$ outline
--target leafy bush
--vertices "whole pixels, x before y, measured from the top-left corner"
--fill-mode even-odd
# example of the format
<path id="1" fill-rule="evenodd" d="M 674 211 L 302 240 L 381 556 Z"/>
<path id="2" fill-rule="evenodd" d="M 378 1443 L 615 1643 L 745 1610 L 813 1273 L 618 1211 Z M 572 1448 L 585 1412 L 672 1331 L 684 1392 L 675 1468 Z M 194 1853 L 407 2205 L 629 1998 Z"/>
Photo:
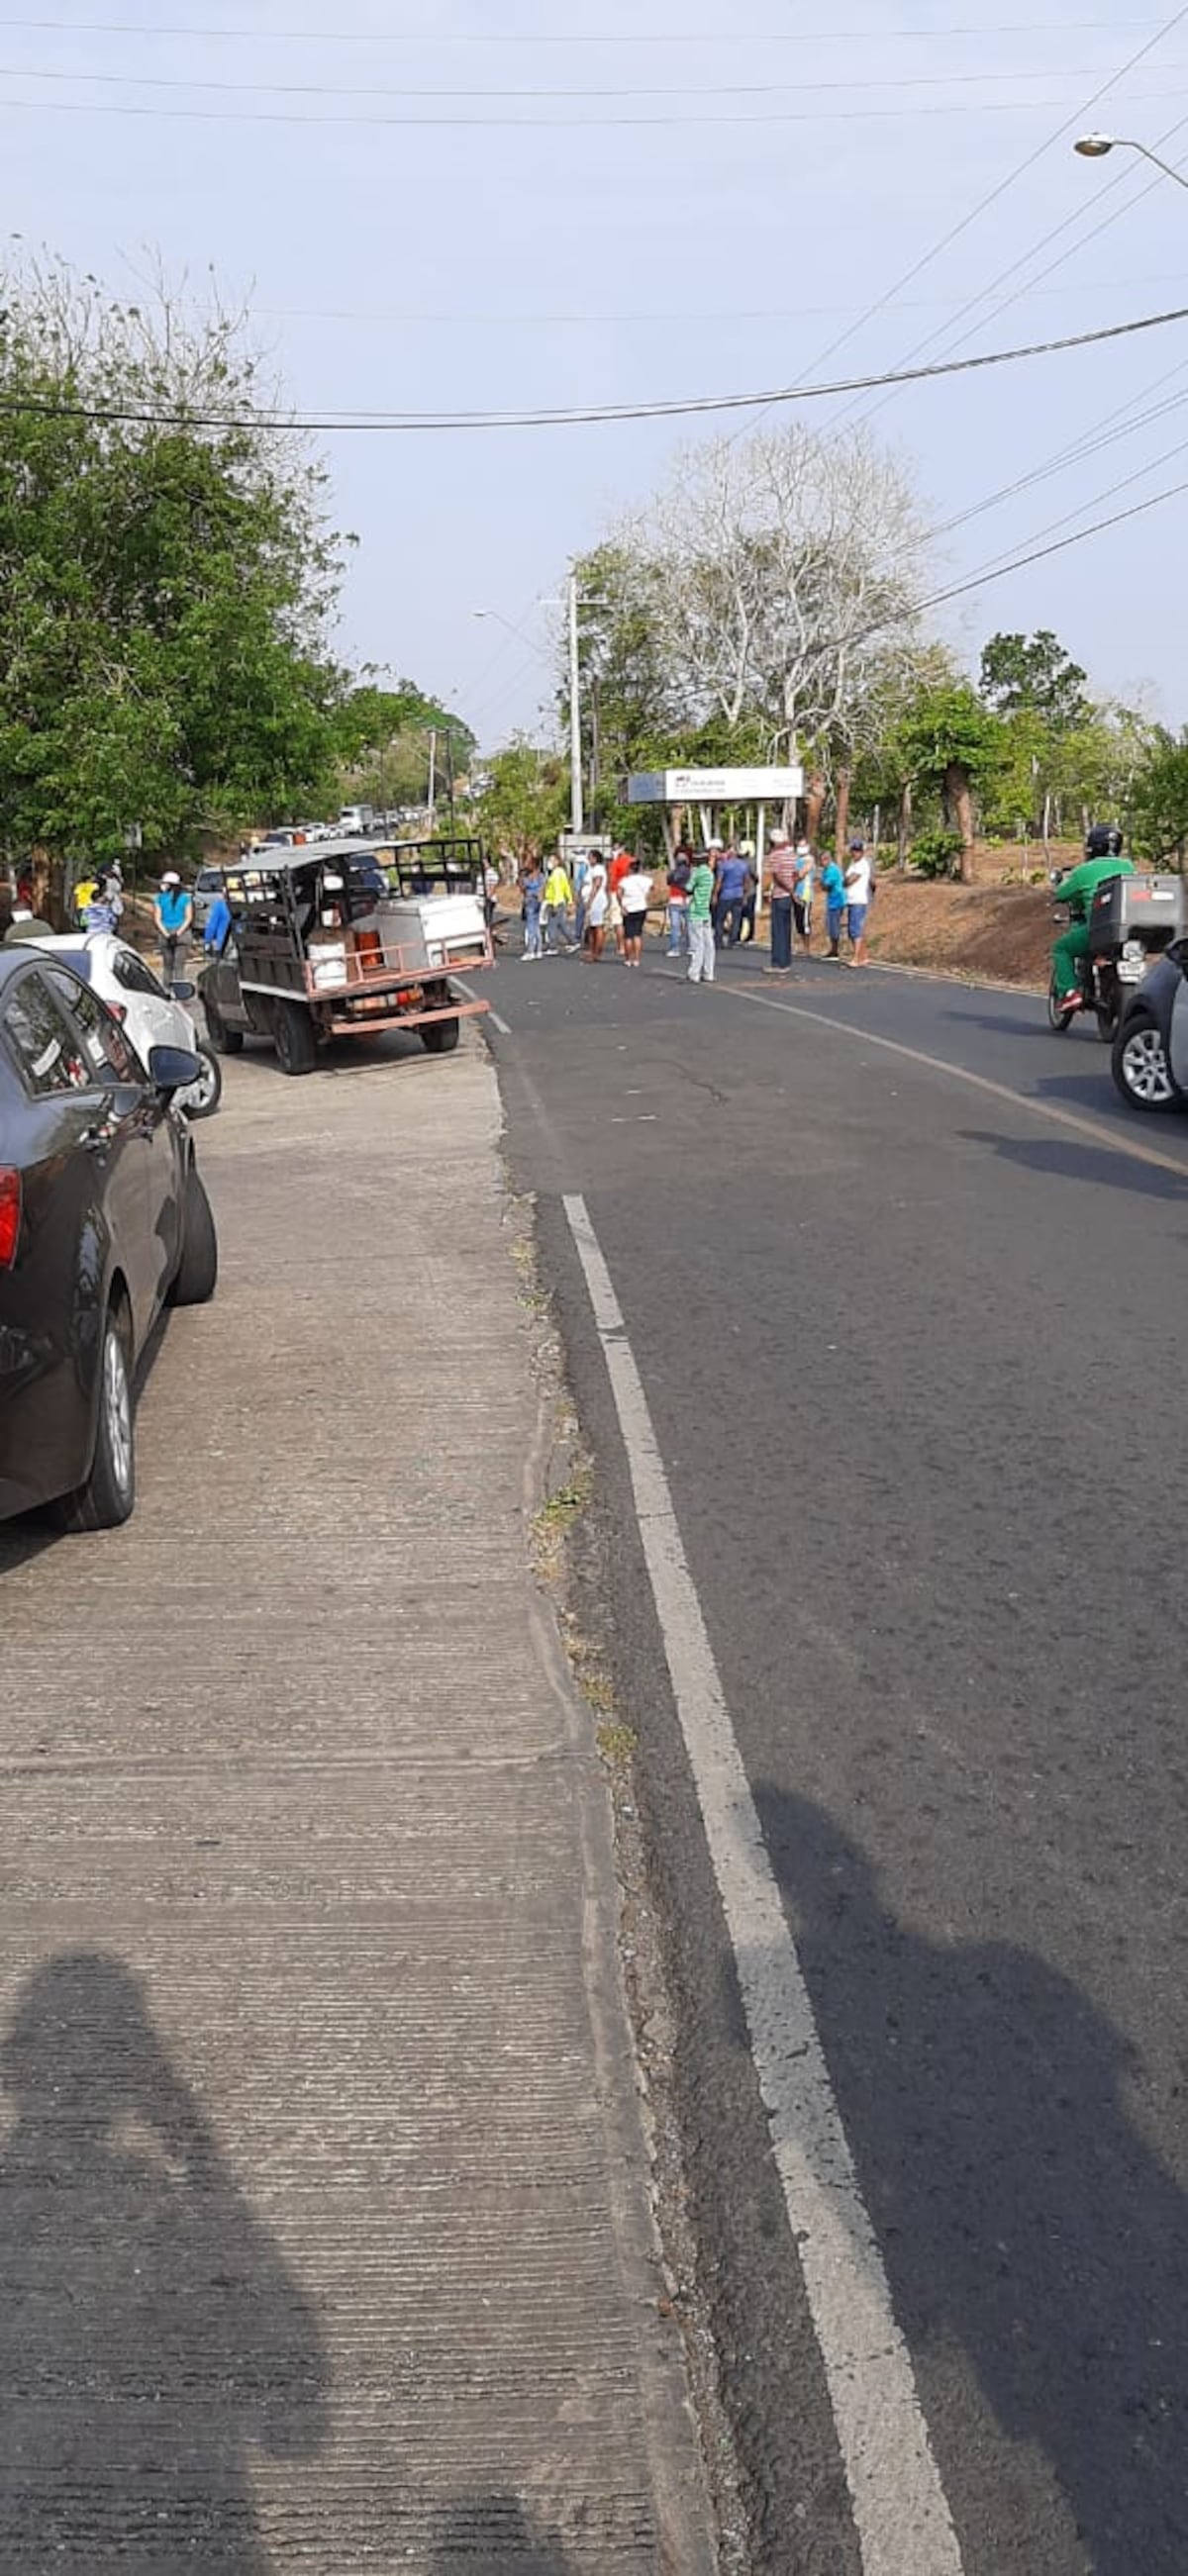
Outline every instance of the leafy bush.
<path id="1" fill-rule="evenodd" d="M 956 873 L 964 846 L 960 833 L 944 827 L 936 827 L 919 833 L 912 844 L 911 859 L 913 867 L 923 876 L 930 879 L 949 877 Z"/>

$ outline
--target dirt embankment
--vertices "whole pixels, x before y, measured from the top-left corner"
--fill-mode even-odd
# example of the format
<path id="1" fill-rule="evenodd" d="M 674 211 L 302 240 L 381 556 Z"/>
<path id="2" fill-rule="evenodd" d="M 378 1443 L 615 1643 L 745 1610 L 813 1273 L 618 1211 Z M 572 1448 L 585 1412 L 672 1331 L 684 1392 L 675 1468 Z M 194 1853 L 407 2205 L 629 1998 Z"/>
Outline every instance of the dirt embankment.
<path id="1" fill-rule="evenodd" d="M 885 961 L 1040 988 L 1047 985 L 1051 946 L 1056 933 L 1048 887 L 934 883 L 891 875 L 881 875 L 868 931 L 871 956 Z"/>

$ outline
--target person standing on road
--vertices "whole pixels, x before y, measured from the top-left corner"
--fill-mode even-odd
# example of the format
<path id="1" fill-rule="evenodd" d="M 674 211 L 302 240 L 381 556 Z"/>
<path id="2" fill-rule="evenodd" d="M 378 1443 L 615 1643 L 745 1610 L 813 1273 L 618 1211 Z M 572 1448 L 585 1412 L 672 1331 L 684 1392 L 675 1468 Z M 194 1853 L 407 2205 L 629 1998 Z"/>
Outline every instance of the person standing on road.
<path id="1" fill-rule="evenodd" d="M 544 887 L 544 946 L 547 951 L 557 946 L 571 947 L 570 910 L 573 898 L 570 880 L 563 862 L 558 855 L 552 864 Z M 560 929 L 559 942 L 554 937 L 554 931 Z"/>
<path id="2" fill-rule="evenodd" d="M 158 934 L 162 979 L 168 989 L 183 975 L 192 932 L 193 912 L 191 900 L 177 871 L 168 870 L 163 874 L 159 892 L 154 902 L 154 916 Z"/>
<path id="3" fill-rule="evenodd" d="M 524 961 L 537 960 L 542 956 L 542 928 L 541 917 L 545 891 L 545 878 L 539 859 L 533 856 L 526 863 L 521 882 L 522 910 L 524 926 Z"/>
<path id="4" fill-rule="evenodd" d="M 666 953 L 669 958 L 677 958 L 688 952 L 688 889 L 694 861 L 691 850 L 682 842 L 674 852 L 667 874 L 667 923 L 668 945 Z"/>
<path id="5" fill-rule="evenodd" d="M 807 840 L 801 838 L 796 847 L 796 871 L 793 890 L 793 908 L 795 928 L 806 956 L 811 955 L 811 931 L 815 876 L 813 851 Z"/>
<path id="6" fill-rule="evenodd" d="M 644 935 L 646 930 L 648 900 L 651 892 L 652 878 L 637 865 L 622 879 L 618 890 L 623 922 L 623 954 L 627 966 L 638 968 L 641 961 Z"/>
<path id="7" fill-rule="evenodd" d="M 858 968 L 866 963 L 865 931 L 871 895 L 872 873 L 871 864 L 861 837 L 850 842 L 849 860 L 844 879 L 848 911 L 848 927 L 852 950 L 850 964 Z"/>
<path id="8" fill-rule="evenodd" d="M 773 832 L 769 857 L 770 873 L 770 973 L 785 976 L 791 971 L 794 899 L 800 863 L 790 845 L 786 831 L 778 829 Z"/>
<path id="9" fill-rule="evenodd" d="M 609 903 L 608 870 L 600 857 L 592 863 L 587 888 L 587 906 L 585 944 L 585 962 L 598 962 L 603 952 Z"/>
<path id="10" fill-rule="evenodd" d="M 748 861 L 743 854 L 732 846 L 721 851 L 717 871 L 716 902 L 717 915 L 716 930 L 718 945 L 733 947 L 739 945 L 749 890 L 755 881 Z"/>
<path id="11" fill-rule="evenodd" d="M 713 984 L 715 973 L 715 931 L 714 918 L 715 872 L 708 852 L 692 867 L 689 883 L 689 956 L 688 981 Z"/>
<path id="12" fill-rule="evenodd" d="M 588 887 L 591 859 L 587 851 L 579 850 L 573 859 L 572 876 L 574 895 L 574 937 L 576 945 L 580 948 L 584 941 Z"/>
<path id="13" fill-rule="evenodd" d="M 829 945 L 827 954 L 830 962 L 838 962 L 840 958 L 840 943 L 845 917 L 846 888 L 843 870 L 834 856 L 828 860 L 822 870 L 821 883 L 826 905 L 826 928 Z"/>

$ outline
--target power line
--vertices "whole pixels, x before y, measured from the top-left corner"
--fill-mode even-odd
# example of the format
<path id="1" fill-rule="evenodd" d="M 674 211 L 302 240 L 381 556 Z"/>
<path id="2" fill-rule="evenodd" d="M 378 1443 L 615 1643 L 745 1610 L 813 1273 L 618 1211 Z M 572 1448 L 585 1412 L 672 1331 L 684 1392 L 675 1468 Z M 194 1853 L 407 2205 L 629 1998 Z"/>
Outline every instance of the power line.
<path id="1" fill-rule="evenodd" d="M 240 26 L 206 27 L 139 22 L 114 22 L 10 17 L 0 18 L 0 31 L 60 32 L 75 36 L 94 34 L 201 41 L 243 40 L 269 46 L 281 42 L 396 44 L 435 48 L 442 45 L 493 47 L 629 47 L 702 44 L 733 49 L 741 44 L 770 45 L 906 40 L 927 42 L 1018 35 L 1106 32 L 1117 35 L 1152 24 L 1151 19 L 1010 23 L 1006 24 L 888 29 L 742 30 L 723 35 L 680 28 L 649 35 L 637 33 L 535 33 L 327 28 L 258 29 Z"/>
<path id="2" fill-rule="evenodd" d="M 925 599 L 911 613 L 915 617 L 1017 571 L 1076 546 L 1099 534 L 1126 523 L 1188 492 L 1188 480 L 1184 480 L 1068 536 L 1028 551 L 1010 561 L 998 564 Z M 871 627 L 872 634 L 880 630 Z"/>
<path id="3" fill-rule="evenodd" d="M 1074 126 L 1087 118 L 1104 97 L 1144 61 L 1188 16 L 1188 6 L 1182 6 L 1109 77 L 1078 110 L 1002 178 L 869 308 L 859 321 L 829 345 L 815 365 L 824 365 L 909 285 L 1025 177 Z M 911 349 L 909 360 L 917 354 Z"/>
<path id="4" fill-rule="evenodd" d="M 829 108 L 747 115 L 711 111 L 706 114 L 625 116 L 599 115 L 567 119 L 560 126 L 545 117 L 415 116 L 358 114 L 301 116 L 289 111 L 176 108 L 144 103 L 17 98 L 0 101 L 0 107 L 25 112 L 164 120 L 276 125 L 307 130 L 391 129 L 488 133 L 503 131 L 578 132 L 612 130 L 675 131 L 706 126 L 762 129 L 812 124 L 983 115 L 1024 115 L 1063 106 L 1062 99 L 1045 97 L 1031 100 L 950 102 L 932 105 L 835 109 Z M 966 225 L 960 225 L 898 284 L 910 282 Z M 1129 93 L 1132 103 L 1168 97 L 1165 85 L 1157 91 Z M 47 77 L 13 69 L 3 77 Z M 1059 131 L 1065 132 L 1085 111 L 1079 110 Z M 868 309 L 865 320 L 884 308 L 882 303 Z M 89 75 L 60 75 L 81 80 Z"/>
<path id="5" fill-rule="evenodd" d="M 1149 178 L 1119 206 L 1086 229 L 1088 218 L 1100 206 L 1101 198 L 1127 186 L 1136 174 L 1133 167 L 1124 167 L 1108 182 L 1094 203 L 1077 209 L 1012 262 L 947 322 L 937 325 L 906 353 L 908 361 L 922 355 L 940 342 L 949 355 L 957 354 L 982 329 L 989 327 L 1020 300 L 1027 289 L 1022 285 L 973 323 L 959 338 L 952 337 L 961 321 L 1021 269 L 1027 269 L 1043 250 L 1073 228 L 1077 237 L 1026 285 L 1041 285 L 1095 239 L 1110 229 L 1162 183 L 1161 177 Z M 1170 142 L 1188 121 L 1182 117 L 1157 138 L 1160 147 Z M 871 419 L 893 396 L 889 395 L 861 416 Z"/>
<path id="6" fill-rule="evenodd" d="M 773 96 L 786 91 L 811 95 L 867 88 L 894 90 L 970 87 L 1051 79 L 1056 72 L 1069 80 L 1085 76 L 1080 68 L 1044 66 L 1011 70 L 873 77 L 863 83 L 851 74 L 837 79 L 685 86 L 668 82 L 652 86 L 574 87 L 459 88 L 456 84 L 428 89 L 308 82 L 278 81 L 269 74 L 256 81 L 230 81 L 194 75 L 150 75 L 128 71 L 109 72 L 10 64 L 0 66 L 0 77 L 87 85 L 147 87 L 159 90 L 203 91 L 247 97 L 264 86 L 275 96 L 400 99 L 415 101 L 504 101 L 577 102 L 639 98 L 719 99 Z M 1188 63 L 1167 64 L 1168 72 L 1188 70 Z"/>
<path id="7" fill-rule="evenodd" d="M 736 410 L 821 400 L 899 383 L 934 380 L 1131 338 L 1188 320 L 1188 306 L 1059 338 L 932 364 L 909 372 L 897 371 L 824 385 L 805 384 L 766 391 L 584 407 L 547 407 L 506 411 L 491 409 L 460 412 L 343 413 L 314 416 L 223 412 L 64 402 L 42 397 L 0 394 L 0 413 L 107 422 L 256 432 L 293 432 L 486 430 L 606 424 L 637 420 L 710 415 Z"/>

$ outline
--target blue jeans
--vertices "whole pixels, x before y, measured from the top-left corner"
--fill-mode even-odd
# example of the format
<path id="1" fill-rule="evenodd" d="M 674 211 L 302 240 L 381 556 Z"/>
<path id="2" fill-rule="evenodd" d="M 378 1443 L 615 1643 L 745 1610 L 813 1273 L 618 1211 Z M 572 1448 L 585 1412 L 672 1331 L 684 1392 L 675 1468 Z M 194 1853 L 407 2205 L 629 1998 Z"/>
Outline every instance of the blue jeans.
<path id="1" fill-rule="evenodd" d="M 670 900 L 667 909 L 668 956 L 679 956 L 688 949 L 689 930 L 687 901 L 674 902 Z"/>
<path id="2" fill-rule="evenodd" d="M 790 968 L 792 960 L 792 929 L 793 911 L 791 895 L 774 894 L 771 899 L 770 920 L 771 960 L 773 969 L 784 970 Z"/>

